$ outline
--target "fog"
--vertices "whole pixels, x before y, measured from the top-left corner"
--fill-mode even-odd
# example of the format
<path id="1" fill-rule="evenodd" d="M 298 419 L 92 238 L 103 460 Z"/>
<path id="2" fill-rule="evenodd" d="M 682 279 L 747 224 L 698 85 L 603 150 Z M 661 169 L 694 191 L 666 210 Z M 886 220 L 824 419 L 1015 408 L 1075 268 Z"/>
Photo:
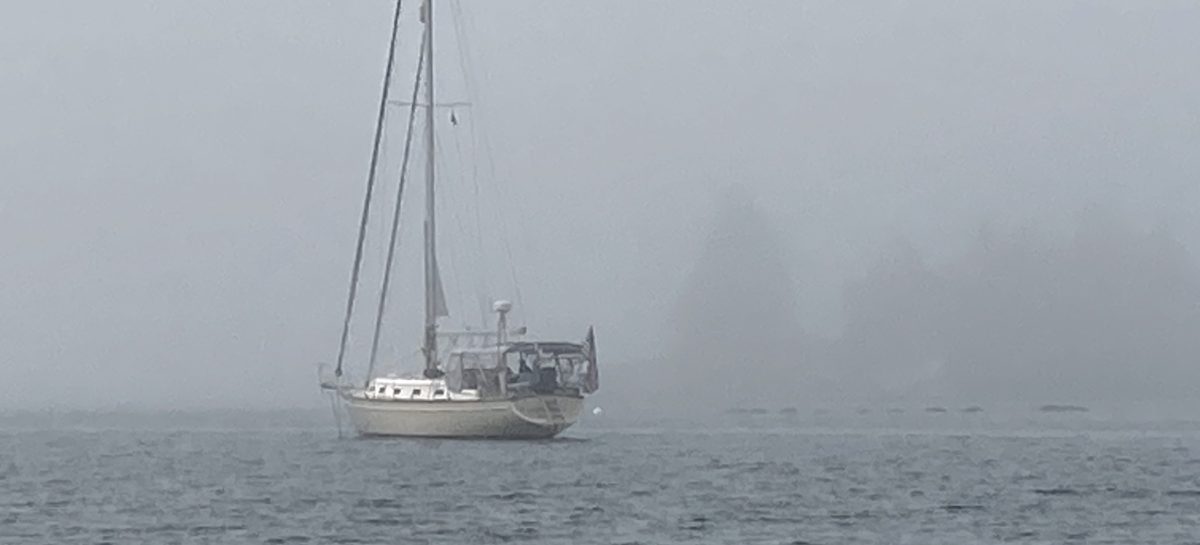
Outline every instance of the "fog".
<path id="1" fill-rule="evenodd" d="M 820 2 L 447 0 L 463 26 L 441 19 L 440 36 L 468 35 L 475 86 L 467 93 L 457 45 L 449 45 L 438 81 L 447 100 L 470 99 L 463 125 L 487 134 L 488 163 L 476 176 L 456 154 L 442 193 L 447 281 L 453 322 L 479 322 L 479 297 L 518 299 L 518 320 L 542 337 L 576 339 L 595 324 L 605 384 L 597 401 L 607 408 L 645 406 L 647 397 L 680 410 L 892 399 L 1028 400 L 1035 403 L 1194 398 L 1200 295 L 1197 273 L 1200 142 L 1200 7 L 1192 2 Z M 316 386 L 316 365 L 335 358 L 387 41 L 391 2 L 205 2 L 120 0 L 111 2 L 7 2 L 0 6 L 0 364 L 3 408 L 313 407 L 323 403 Z M 421 342 L 404 295 L 392 304 L 387 356 L 406 359 Z M 369 317 L 356 315 L 354 365 L 359 368 Z M 468 275 L 474 247 L 483 263 L 505 263 Z M 367 251 L 377 267 L 384 246 L 376 236 Z M 411 274 L 411 255 L 397 273 Z"/>

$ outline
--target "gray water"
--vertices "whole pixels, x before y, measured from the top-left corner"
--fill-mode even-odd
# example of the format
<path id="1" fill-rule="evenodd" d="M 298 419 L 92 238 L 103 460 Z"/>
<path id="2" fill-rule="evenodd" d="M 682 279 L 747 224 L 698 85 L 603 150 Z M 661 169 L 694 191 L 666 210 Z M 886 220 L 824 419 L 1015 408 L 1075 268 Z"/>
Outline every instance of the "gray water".
<path id="1" fill-rule="evenodd" d="M 558 440 L 535 442 L 338 439 L 332 428 L 179 428 L 134 426 L 108 428 L 19 426 L 0 431 L 0 544 L 99 543 L 713 543 L 1200 543 L 1200 432 L 1138 431 L 825 429 L 801 424 L 716 427 L 603 426 L 585 423 Z"/>

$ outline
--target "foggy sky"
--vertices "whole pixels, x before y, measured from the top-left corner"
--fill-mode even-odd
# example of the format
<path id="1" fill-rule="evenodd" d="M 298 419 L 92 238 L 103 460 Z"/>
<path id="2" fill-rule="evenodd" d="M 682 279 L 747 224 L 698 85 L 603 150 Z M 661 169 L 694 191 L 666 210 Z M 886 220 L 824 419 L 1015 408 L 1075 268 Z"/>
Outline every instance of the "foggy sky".
<path id="1" fill-rule="evenodd" d="M 795 320 L 808 336 L 838 339 L 847 324 L 845 290 L 904 239 L 931 269 L 944 271 L 970 252 L 982 224 L 995 224 L 1006 241 L 1028 226 L 1046 240 L 1069 239 L 1087 208 L 1111 209 L 1134 233 L 1165 228 L 1195 255 L 1198 248 L 1200 97 L 1200 7 L 1192 2 L 815 2 L 462 0 L 480 86 L 474 108 L 491 143 L 495 172 L 481 180 L 489 206 L 511 210 L 507 224 L 528 324 L 544 336 L 576 338 L 594 322 L 606 369 L 632 369 L 669 356 L 675 315 L 728 187 L 741 185 L 779 235 L 779 256 L 795 287 Z M 305 406 L 318 404 L 314 364 L 334 359 L 387 37 L 390 1 L 7 2 L 0 6 L 0 309 L 0 396 L 5 406 Z M 442 60 L 450 95 L 456 60 Z M 447 196 L 470 194 L 471 188 L 452 185 Z M 402 333 L 393 353 L 405 353 Z"/>

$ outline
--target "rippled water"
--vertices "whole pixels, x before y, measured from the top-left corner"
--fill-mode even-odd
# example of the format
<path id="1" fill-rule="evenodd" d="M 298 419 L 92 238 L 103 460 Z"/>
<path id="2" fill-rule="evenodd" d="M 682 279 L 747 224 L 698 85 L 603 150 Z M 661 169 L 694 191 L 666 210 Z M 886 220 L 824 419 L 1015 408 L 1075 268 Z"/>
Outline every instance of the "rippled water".
<path id="1" fill-rule="evenodd" d="M 1200 543 L 1200 435 L 1194 432 L 1143 434 L 1135 432 L 957 433 L 816 430 L 799 427 L 700 429 L 602 428 L 582 426 L 564 439 L 536 443 L 411 440 L 338 440 L 330 429 L 172 431 L 168 430 L 0 431 L 0 543 L 641 543 Z"/>

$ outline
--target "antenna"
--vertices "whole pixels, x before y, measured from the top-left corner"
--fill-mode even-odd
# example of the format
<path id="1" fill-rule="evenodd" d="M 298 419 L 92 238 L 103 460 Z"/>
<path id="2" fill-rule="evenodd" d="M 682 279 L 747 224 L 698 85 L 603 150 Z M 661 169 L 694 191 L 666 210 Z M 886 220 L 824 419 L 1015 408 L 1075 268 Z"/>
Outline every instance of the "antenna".
<path id="1" fill-rule="evenodd" d="M 512 310 L 512 302 L 505 300 L 498 300 L 493 305 L 493 309 L 498 315 L 497 336 L 499 345 L 507 342 L 507 314 Z"/>

